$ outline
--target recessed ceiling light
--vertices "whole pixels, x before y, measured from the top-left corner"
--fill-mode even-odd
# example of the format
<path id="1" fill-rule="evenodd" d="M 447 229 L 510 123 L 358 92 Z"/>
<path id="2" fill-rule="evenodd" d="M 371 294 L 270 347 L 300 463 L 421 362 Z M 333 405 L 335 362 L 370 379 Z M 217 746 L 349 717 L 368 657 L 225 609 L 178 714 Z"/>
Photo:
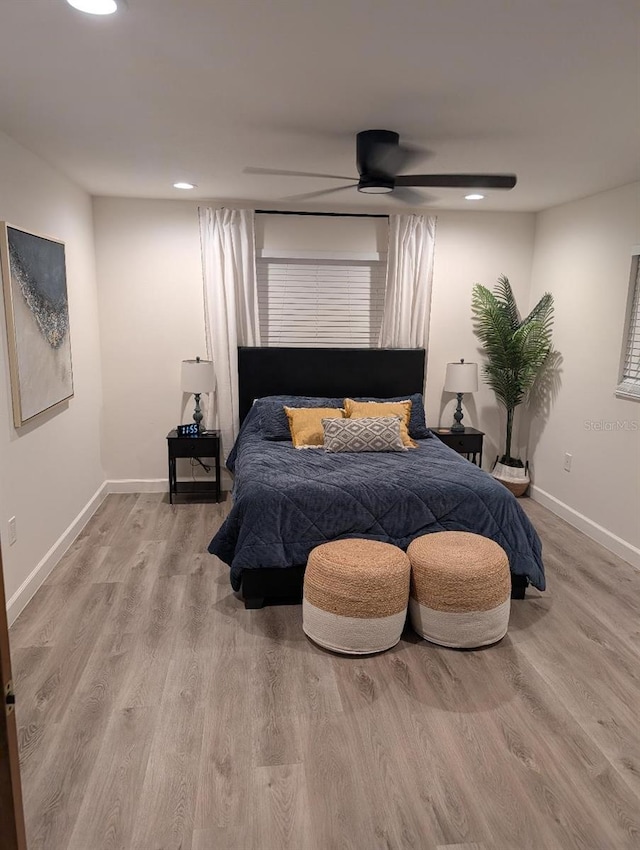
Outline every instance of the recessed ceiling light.
<path id="1" fill-rule="evenodd" d="M 465 196 L 465 199 L 470 201 L 481 200 L 485 198 L 485 196 L 481 194 L 477 193 L 473 193 Z"/>
<path id="2" fill-rule="evenodd" d="M 182 182 L 177 182 L 173 184 L 174 188 L 179 189 L 186 190 L 190 190 L 196 188 L 196 184 L 193 184 L 189 182 L 185 182 L 181 181 Z"/>
<path id="3" fill-rule="evenodd" d="M 96 15 L 107 15 L 115 13 L 118 8 L 118 3 L 114 0 L 66 0 L 72 7 L 83 12 Z"/>

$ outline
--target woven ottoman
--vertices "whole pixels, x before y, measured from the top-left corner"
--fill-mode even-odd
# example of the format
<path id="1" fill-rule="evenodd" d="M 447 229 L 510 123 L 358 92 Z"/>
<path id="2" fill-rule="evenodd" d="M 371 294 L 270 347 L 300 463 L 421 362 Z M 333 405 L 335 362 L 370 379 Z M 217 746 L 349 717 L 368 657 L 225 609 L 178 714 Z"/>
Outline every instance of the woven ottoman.
<path id="1" fill-rule="evenodd" d="M 336 652 L 359 655 L 384 651 L 399 642 L 406 618 L 410 577 L 410 566 L 408 556 L 397 547 L 381 542 L 362 539 L 346 539 L 323 544 L 313 549 L 309 556 L 304 578 L 303 611 L 303 630 L 310 639 L 321 646 Z"/>
<path id="2" fill-rule="evenodd" d="M 428 534 L 415 539 L 407 549 L 411 564 L 411 590 L 409 609 L 412 626 L 417 633 L 429 641 L 443 646 L 457 648 L 471 648 L 484 646 L 497 642 L 506 634 L 509 622 L 511 581 L 507 555 L 499 545 L 490 539 L 471 533 L 450 531 Z"/>

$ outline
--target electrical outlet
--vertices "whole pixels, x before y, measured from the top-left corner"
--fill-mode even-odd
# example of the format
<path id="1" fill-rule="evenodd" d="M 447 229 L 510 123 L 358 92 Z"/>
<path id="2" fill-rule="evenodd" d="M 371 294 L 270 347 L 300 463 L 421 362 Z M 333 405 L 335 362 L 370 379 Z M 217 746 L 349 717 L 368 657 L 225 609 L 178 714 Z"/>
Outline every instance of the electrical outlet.
<path id="1" fill-rule="evenodd" d="M 16 517 L 14 516 L 9 519 L 8 524 L 8 535 L 9 545 L 15 544 L 17 540 Z"/>
<path id="2" fill-rule="evenodd" d="M 572 471 L 571 470 L 572 458 L 572 454 L 568 453 L 565 453 L 564 458 L 564 470 L 568 472 Z"/>

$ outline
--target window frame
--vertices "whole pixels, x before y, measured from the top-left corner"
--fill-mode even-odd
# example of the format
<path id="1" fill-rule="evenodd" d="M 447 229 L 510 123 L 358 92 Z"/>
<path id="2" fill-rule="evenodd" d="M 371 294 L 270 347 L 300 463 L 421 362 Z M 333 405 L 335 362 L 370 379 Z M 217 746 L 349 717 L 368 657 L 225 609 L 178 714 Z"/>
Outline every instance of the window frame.
<path id="1" fill-rule="evenodd" d="M 635 245 L 631 251 L 631 263 L 625 319 L 622 339 L 618 378 L 615 394 L 618 398 L 640 402 L 640 379 L 625 378 L 625 369 L 627 362 L 627 354 L 631 340 L 631 335 L 640 333 L 640 309 L 637 311 L 638 315 L 634 317 L 634 305 L 636 298 L 640 300 L 640 245 Z M 631 391 L 627 388 L 630 382 L 636 386 L 636 391 Z M 634 318 L 639 326 L 635 327 Z"/>
<path id="2" fill-rule="evenodd" d="M 282 252 L 262 250 L 256 254 L 256 276 L 259 301 L 262 297 L 262 287 L 263 277 L 260 270 L 272 263 L 287 265 L 334 265 L 338 267 L 371 265 L 375 263 L 378 267 L 378 273 L 383 275 L 379 318 L 381 322 L 384 305 L 384 290 L 386 286 L 387 254 L 382 252 L 301 251 L 286 250 Z M 299 341 L 294 342 L 284 339 L 280 342 L 274 342 L 270 336 L 264 333 L 261 317 L 261 332 L 262 344 L 271 347 L 369 347 L 376 348 L 378 332 L 375 332 L 368 343 L 361 341 L 352 342 L 341 339 L 327 340 L 324 336 L 320 337 L 311 336 L 307 341 Z"/>

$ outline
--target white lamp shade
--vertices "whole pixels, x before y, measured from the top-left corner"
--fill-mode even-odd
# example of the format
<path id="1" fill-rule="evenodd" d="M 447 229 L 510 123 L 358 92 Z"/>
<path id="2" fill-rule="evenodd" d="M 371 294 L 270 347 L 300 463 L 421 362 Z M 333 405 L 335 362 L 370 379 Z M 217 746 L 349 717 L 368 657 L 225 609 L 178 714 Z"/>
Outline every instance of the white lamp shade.
<path id="1" fill-rule="evenodd" d="M 212 360 L 188 360 L 182 361 L 181 382 L 182 391 L 188 393 L 200 394 L 214 391 L 215 385 L 215 377 Z"/>
<path id="2" fill-rule="evenodd" d="M 478 368 L 477 363 L 456 362 L 447 364 L 444 390 L 447 392 L 460 393 L 470 393 L 478 391 Z"/>

